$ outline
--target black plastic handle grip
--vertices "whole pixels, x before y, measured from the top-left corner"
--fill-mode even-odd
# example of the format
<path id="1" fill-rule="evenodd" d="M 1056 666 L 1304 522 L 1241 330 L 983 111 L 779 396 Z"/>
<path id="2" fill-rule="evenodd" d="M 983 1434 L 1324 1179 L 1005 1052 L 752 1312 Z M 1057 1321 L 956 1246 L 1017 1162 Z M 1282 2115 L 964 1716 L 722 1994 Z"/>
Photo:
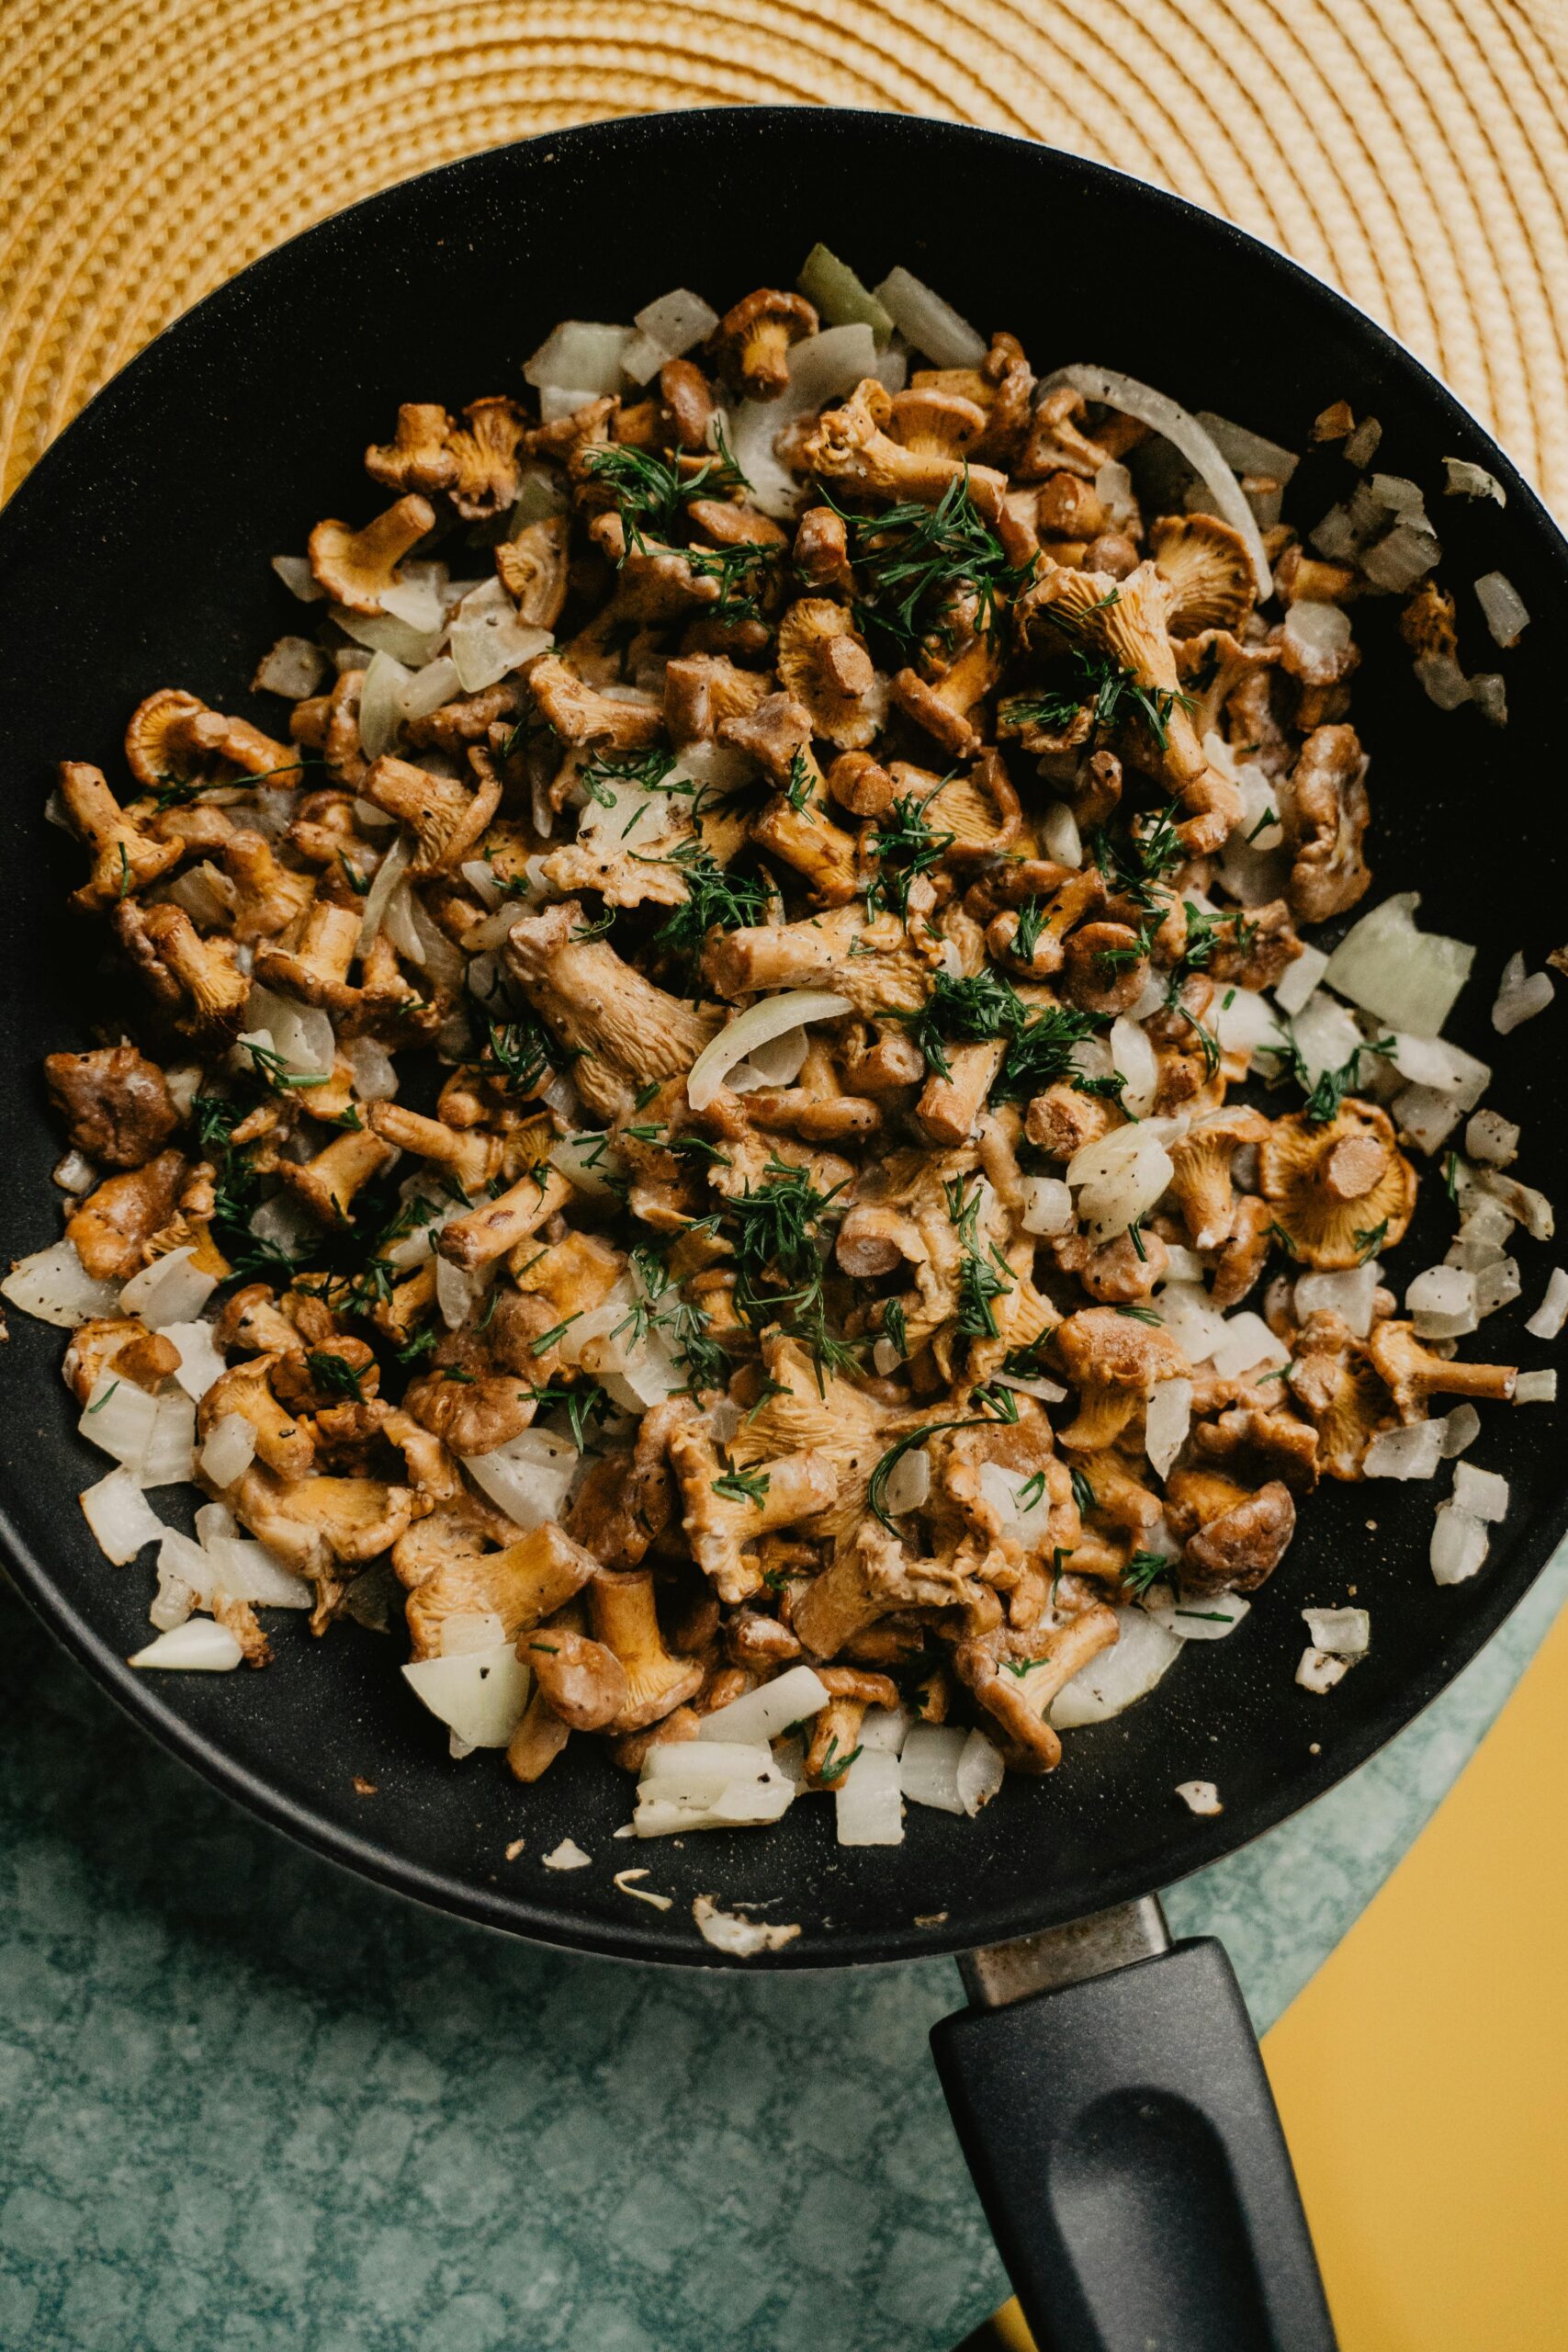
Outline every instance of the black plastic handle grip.
<path id="1" fill-rule="evenodd" d="M 1206 1938 L 1177 1943 L 1164 1954 L 994 2009 L 970 2009 L 938 2023 L 931 2039 L 961 2143 L 1039 2352 L 1336 2352 L 1335 2337 L 1285 2141 L 1240 1990 L 1222 1946 Z"/>

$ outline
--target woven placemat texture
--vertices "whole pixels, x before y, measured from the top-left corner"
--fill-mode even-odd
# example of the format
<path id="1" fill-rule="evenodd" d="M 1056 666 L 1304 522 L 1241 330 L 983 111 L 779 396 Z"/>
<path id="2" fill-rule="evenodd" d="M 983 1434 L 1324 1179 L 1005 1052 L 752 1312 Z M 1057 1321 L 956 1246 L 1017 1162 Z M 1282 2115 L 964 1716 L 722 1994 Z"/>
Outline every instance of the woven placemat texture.
<path id="1" fill-rule="evenodd" d="M 1560 512 L 1568 512 L 1568 19 L 1551 0 L 8 0 L 0 26 L 0 492 L 7 492 L 91 393 L 192 301 L 273 244 L 367 193 L 464 153 L 591 117 L 716 103 L 800 100 L 917 110 L 1036 137 L 1132 171 L 1233 218 L 1337 284 L 1428 359 L 1499 435 Z"/>

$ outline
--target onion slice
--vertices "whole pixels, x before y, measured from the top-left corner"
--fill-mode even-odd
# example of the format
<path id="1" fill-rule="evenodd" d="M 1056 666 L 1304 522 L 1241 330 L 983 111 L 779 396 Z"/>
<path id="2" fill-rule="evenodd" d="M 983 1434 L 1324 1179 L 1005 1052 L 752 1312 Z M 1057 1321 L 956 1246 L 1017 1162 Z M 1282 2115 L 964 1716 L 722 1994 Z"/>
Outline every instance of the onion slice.
<path id="1" fill-rule="evenodd" d="M 1246 544 L 1261 599 L 1272 594 L 1271 575 L 1258 525 L 1238 481 L 1213 440 L 1193 416 L 1167 395 L 1129 377 L 1098 366 L 1077 363 L 1055 370 L 1039 384 L 1036 400 L 1066 384 L 1088 398 L 1137 419 L 1170 441 L 1191 464 L 1215 499 L 1221 518 L 1237 531 Z"/>
<path id="2" fill-rule="evenodd" d="M 693 1110 L 701 1110 L 712 1102 L 732 1068 L 753 1051 L 798 1026 L 847 1014 L 854 1009 L 850 999 L 834 991 L 804 989 L 786 990 L 756 1002 L 729 1022 L 696 1057 L 687 1080 L 688 1100 Z"/>

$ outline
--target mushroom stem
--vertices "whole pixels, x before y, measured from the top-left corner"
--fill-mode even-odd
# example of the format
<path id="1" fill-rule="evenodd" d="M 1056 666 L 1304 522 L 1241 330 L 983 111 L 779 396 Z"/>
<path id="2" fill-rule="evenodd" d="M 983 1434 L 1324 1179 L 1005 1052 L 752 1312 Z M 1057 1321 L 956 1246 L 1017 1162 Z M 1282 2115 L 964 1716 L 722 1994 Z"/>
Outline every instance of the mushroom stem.
<path id="1" fill-rule="evenodd" d="M 502 781 L 491 768 L 484 775 L 477 790 L 471 792 L 455 779 L 436 776 L 409 763 L 386 754 L 372 764 L 360 789 L 364 797 L 410 828 L 420 845 L 408 871 L 417 876 L 457 864 L 474 845 L 494 814 L 501 797 Z"/>
<path id="2" fill-rule="evenodd" d="M 547 1219 L 564 1208 L 573 1193 L 570 1182 L 551 1167 L 539 1173 L 531 1169 L 502 1194 L 446 1226 L 436 1241 L 439 1254 L 452 1263 L 472 1272 L 484 1267 L 535 1233 Z"/>
<path id="3" fill-rule="evenodd" d="M 298 941 L 293 946 L 271 945 L 257 953 L 255 975 L 265 985 L 285 990 L 309 1003 L 333 1010 L 345 1010 L 355 996 L 346 978 L 357 948 L 362 919 L 358 910 L 320 899 L 309 909 Z"/>
<path id="4" fill-rule="evenodd" d="M 73 829 L 93 855 L 90 879 L 73 894 L 73 904 L 85 911 L 99 911 L 147 886 L 179 861 L 184 844 L 152 842 L 117 803 L 100 769 L 86 763 L 64 762 L 59 767 L 59 794 Z"/>
<path id="5" fill-rule="evenodd" d="M 343 1133 L 308 1163 L 299 1164 L 280 1159 L 276 1170 L 287 1185 L 305 1201 L 322 1223 L 330 1227 L 352 1224 L 351 1204 L 359 1189 L 395 1157 L 393 1147 L 371 1128 Z"/>
<path id="6" fill-rule="evenodd" d="M 502 1137 L 478 1129 L 457 1131 L 393 1102 L 380 1102 L 371 1106 L 370 1120 L 373 1130 L 389 1143 L 446 1169 L 470 1199 L 493 1178 L 502 1155 Z"/>
<path id="7" fill-rule="evenodd" d="M 593 1635 L 615 1654 L 626 1674 L 626 1702 L 610 1727 L 619 1734 L 644 1728 L 694 1695 L 703 1683 L 705 1670 L 699 1659 L 676 1659 L 666 1649 L 657 1616 L 652 1575 L 646 1571 L 615 1572 L 602 1569 L 588 1588 Z"/>

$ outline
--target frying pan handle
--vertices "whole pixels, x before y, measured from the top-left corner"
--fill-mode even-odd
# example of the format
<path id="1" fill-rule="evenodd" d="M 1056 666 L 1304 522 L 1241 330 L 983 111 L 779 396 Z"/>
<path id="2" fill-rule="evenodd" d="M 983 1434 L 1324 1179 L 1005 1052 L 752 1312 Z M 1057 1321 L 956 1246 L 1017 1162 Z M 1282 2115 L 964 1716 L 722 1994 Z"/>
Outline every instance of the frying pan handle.
<path id="1" fill-rule="evenodd" d="M 961 2143 L 1013 2285 L 1042 2352 L 1335 2352 L 1335 2338 L 1287 2147 L 1240 1991 L 1224 1949 L 1211 1938 L 1179 1941 L 1159 1955 L 995 2008 L 965 2010 L 937 2024 L 931 2040 Z"/>

